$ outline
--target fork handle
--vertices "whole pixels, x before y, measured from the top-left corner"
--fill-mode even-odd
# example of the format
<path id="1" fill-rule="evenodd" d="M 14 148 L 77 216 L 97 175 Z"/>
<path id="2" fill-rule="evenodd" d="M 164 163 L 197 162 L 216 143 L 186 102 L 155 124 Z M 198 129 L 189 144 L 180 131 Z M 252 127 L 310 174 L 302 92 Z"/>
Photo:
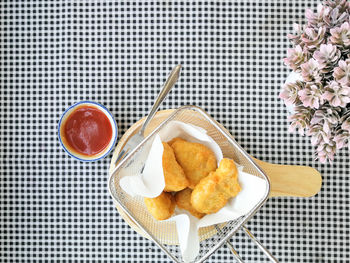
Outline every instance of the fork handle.
<path id="1" fill-rule="evenodd" d="M 165 83 L 154 104 L 151 110 L 143 124 L 141 128 L 139 133 L 144 136 L 144 133 L 145 129 L 154 116 L 158 109 L 160 105 L 164 100 L 167 95 L 178 80 L 181 68 L 181 65 L 177 65 L 172 71 L 169 75 L 166 82 Z"/>

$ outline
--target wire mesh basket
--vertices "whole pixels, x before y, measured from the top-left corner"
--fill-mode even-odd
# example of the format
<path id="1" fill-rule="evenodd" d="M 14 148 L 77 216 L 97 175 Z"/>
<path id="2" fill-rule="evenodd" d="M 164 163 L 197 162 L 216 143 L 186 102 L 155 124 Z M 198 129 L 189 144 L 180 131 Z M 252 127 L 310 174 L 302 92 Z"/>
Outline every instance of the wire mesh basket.
<path id="1" fill-rule="evenodd" d="M 178 245 L 178 240 L 175 222 L 158 221 L 150 215 L 145 206 L 142 197 L 132 197 L 123 191 L 119 184 L 120 179 L 128 175 L 136 175 L 141 173 L 145 164 L 150 149 L 156 134 L 166 127 L 167 124 L 175 120 L 201 127 L 206 130 L 208 135 L 220 146 L 224 157 L 230 158 L 243 167 L 243 171 L 250 174 L 261 178 L 265 180 L 267 185 L 266 192 L 262 199 L 258 202 L 252 210 L 244 216 L 232 221 L 227 222 L 219 226 L 210 226 L 199 229 L 200 243 L 200 250 L 199 254 L 193 262 L 202 262 L 221 246 L 241 227 L 250 219 L 265 202 L 268 197 L 270 189 L 270 183 L 268 178 L 255 162 L 251 158 L 240 146 L 223 126 L 218 123 L 199 107 L 193 106 L 185 106 L 178 109 L 159 112 L 152 120 L 146 130 L 147 137 L 115 167 L 116 153 L 112 161 L 109 182 L 109 190 L 114 201 L 119 211 L 128 224 L 140 234 L 153 241 L 171 258 L 176 262 L 183 262 L 180 249 Z M 142 119 L 125 133 L 115 151 L 117 154 L 128 139 L 139 130 L 142 124 Z"/>

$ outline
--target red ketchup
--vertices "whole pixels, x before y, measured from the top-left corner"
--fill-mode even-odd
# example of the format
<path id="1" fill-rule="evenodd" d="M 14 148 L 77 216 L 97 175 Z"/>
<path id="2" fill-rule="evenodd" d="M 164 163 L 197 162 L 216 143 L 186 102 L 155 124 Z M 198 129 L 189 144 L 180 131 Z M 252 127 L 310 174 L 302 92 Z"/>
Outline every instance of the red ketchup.
<path id="1" fill-rule="evenodd" d="M 108 146 L 112 138 L 112 126 L 107 116 L 99 109 L 93 106 L 84 105 L 74 109 L 72 113 L 65 120 L 61 127 L 61 131 L 63 142 L 68 149 L 68 150 L 87 156 L 93 156 L 99 154 Z"/>

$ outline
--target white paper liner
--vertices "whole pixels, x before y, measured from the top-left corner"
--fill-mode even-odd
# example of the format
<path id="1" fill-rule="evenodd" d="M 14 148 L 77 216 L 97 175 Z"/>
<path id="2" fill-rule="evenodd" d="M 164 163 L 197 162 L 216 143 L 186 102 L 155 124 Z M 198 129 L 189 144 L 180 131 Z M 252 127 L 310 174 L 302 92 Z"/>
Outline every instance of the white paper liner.
<path id="1" fill-rule="evenodd" d="M 204 216 L 201 220 L 193 216 L 188 211 L 176 208 L 175 216 L 171 217 L 168 221 L 175 221 L 177 229 L 180 247 L 182 253 L 183 261 L 188 262 L 193 261 L 199 253 L 199 243 L 198 228 L 221 223 L 236 219 L 246 214 L 253 209 L 256 205 L 263 197 L 266 192 L 267 182 L 260 178 L 249 174 L 242 171 L 242 167 L 239 167 L 239 173 L 238 178 L 241 188 L 241 190 L 235 198 L 230 199 L 226 206 L 216 213 Z M 120 181 L 120 185 L 125 192 L 132 196 L 138 195 L 153 198 L 161 194 L 165 186 L 162 163 L 163 148 L 162 141 L 166 142 L 176 137 L 180 137 L 191 142 L 197 142 L 205 145 L 213 151 L 219 163 L 223 157 L 221 149 L 218 145 L 211 137 L 207 135 L 205 130 L 196 126 L 176 121 L 172 121 L 156 136 L 153 142 L 142 174 L 123 177 Z"/>

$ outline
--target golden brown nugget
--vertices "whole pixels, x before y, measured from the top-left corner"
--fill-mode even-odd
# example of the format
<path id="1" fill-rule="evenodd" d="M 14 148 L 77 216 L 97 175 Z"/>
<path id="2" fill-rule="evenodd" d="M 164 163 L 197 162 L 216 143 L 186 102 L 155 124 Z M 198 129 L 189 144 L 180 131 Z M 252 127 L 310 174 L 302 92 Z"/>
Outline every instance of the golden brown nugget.
<path id="1" fill-rule="evenodd" d="M 169 193 L 162 192 L 160 195 L 154 198 L 144 198 L 144 201 L 148 210 L 155 219 L 160 220 L 165 220 L 171 217 L 174 212 L 175 208 L 175 201 L 173 196 Z"/>
<path id="2" fill-rule="evenodd" d="M 176 160 L 173 150 L 168 144 L 163 142 L 164 151 L 163 154 L 162 160 L 164 177 L 165 181 L 165 186 L 164 191 L 168 192 L 175 191 L 180 191 L 188 187 L 189 183 L 189 182 L 182 168 L 178 163 Z"/>
<path id="3" fill-rule="evenodd" d="M 213 152 L 207 147 L 201 144 L 188 142 L 180 138 L 176 138 L 169 142 L 174 151 L 176 159 L 184 171 L 186 176 L 189 181 L 189 188 L 193 189 L 199 182 L 199 181 L 217 168 L 217 163 L 216 158 Z"/>
<path id="4" fill-rule="evenodd" d="M 199 212 L 209 214 L 218 212 L 221 208 L 225 206 L 227 202 L 230 198 L 235 196 L 239 193 L 241 189 L 238 180 L 238 171 L 236 166 L 232 159 L 223 158 L 221 161 L 217 170 L 211 173 L 206 177 L 201 180 L 194 189 L 191 196 L 191 203 L 194 208 Z"/>
<path id="5" fill-rule="evenodd" d="M 184 209 L 188 211 L 194 216 L 200 219 L 201 218 L 206 214 L 200 213 L 194 209 L 191 203 L 191 198 L 192 190 L 188 188 L 185 189 L 176 193 L 175 196 L 175 201 L 177 205 L 179 208 Z"/>
<path id="6" fill-rule="evenodd" d="M 176 142 L 177 141 L 185 140 L 179 137 L 175 137 L 177 138 L 174 138 L 171 140 L 167 142 L 169 146 L 173 147 L 172 146 L 172 144 Z"/>

